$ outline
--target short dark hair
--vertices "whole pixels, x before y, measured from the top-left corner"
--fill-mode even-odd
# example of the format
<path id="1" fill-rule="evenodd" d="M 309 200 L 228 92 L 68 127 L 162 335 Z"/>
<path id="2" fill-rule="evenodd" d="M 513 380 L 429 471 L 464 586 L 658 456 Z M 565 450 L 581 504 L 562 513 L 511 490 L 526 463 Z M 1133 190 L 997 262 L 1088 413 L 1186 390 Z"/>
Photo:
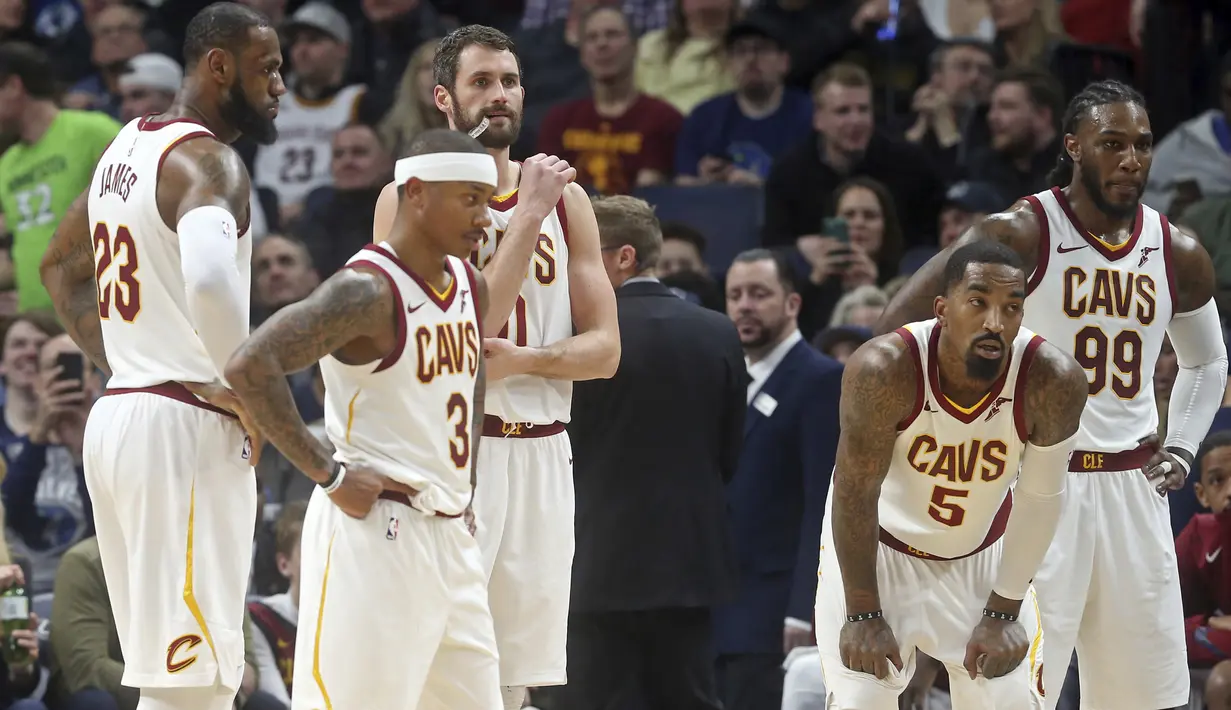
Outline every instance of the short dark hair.
<path id="1" fill-rule="evenodd" d="M 306 264 L 309 268 L 315 268 L 315 261 L 311 249 L 307 243 L 297 236 L 286 232 L 270 232 L 264 238 L 259 241 L 254 243 L 254 251 L 264 244 L 273 239 L 282 240 L 290 245 L 304 257 Z"/>
<path id="2" fill-rule="evenodd" d="M 685 223 L 668 221 L 661 224 L 662 237 L 664 241 L 671 239 L 687 242 L 695 247 L 700 255 L 704 256 L 706 248 L 706 238 L 700 231 Z"/>
<path id="3" fill-rule="evenodd" d="M 452 92 L 455 88 L 461 55 L 468 46 L 477 45 L 496 51 L 510 51 L 517 60 L 519 75 L 521 71 L 521 63 L 513 40 L 505 33 L 489 26 L 473 24 L 461 27 L 449 33 L 439 42 L 433 63 L 433 71 L 435 82 Z"/>
<path id="4" fill-rule="evenodd" d="M 1053 127 L 1059 129 L 1064 108 L 1064 88 L 1049 72 L 1030 67 L 1016 67 L 1003 70 L 996 76 L 995 86 L 1007 83 L 1019 83 L 1025 88 L 1028 99 L 1035 108 L 1046 108 L 1050 113 Z"/>
<path id="5" fill-rule="evenodd" d="M 1130 103 L 1145 108 L 1146 104 L 1142 94 L 1127 84 L 1114 80 L 1105 80 L 1089 84 L 1070 101 L 1061 124 L 1061 135 L 1076 134 L 1081 123 L 1087 119 L 1094 108 L 1119 103 Z M 1048 175 L 1049 182 L 1054 186 L 1065 187 L 1072 181 L 1074 164 L 1066 148 L 1062 145 L 1058 156 L 1056 165 Z"/>
<path id="6" fill-rule="evenodd" d="M 1201 477 L 1204 458 L 1213 450 L 1224 447 L 1231 447 L 1231 430 L 1223 430 L 1212 433 L 1203 440 L 1198 449 L 1194 458 L 1194 469 L 1195 478 L 1199 481 Z"/>
<path id="7" fill-rule="evenodd" d="M 939 71 L 943 68 L 944 62 L 950 50 L 957 48 L 969 48 L 983 52 L 995 62 L 997 58 L 996 50 L 993 45 L 981 39 L 970 37 L 956 38 L 943 43 L 933 51 L 929 58 L 930 71 L 934 73 Z"/>
<path id="8" fill-rule="evenodd" d="M 197 62 L 212 49 L 219 48 L 236 55 L 246 47 L 252 29 L 273 27 L 268 18 L 258 11 L 235 2 L 215 2 L 198 12 L 187 25 L 183 50 L 186 69 Z"/>
<path id="9" fill-rule="evenodd" d="M 10 41 L 0 43 L 0 83 L 5 82 L 14 75 L 20 79 L 26 93 L 35 99 L 50 100 L 56 97 L 58 90 L 55 68 L 48 54 L 34 45 L 25 42 Z"/>
<path id="10" fill-rule="evenodd" d="M 948 293 L 965 279 L 969 264 L 1001 264 L 1025 272 L 1023 260 L 1013 249 L 997 241 L 987 240 L 979 240 L 960 247 L 951 254 L 946 264 L 944 272 L 945 292 Z"/>
<path id="11" fill-rule="evenodd" d="M 465 133 L 443 128 L 436 128 L 423 131 L 416 135 L 409 143 L 406 149 L 406 157 L 438 153 L 452 152 L 469 153 L 485 153 L 486 149 L 474 138 Z"/>
<path id="12" fill-rule="evenodd" d="M 3 342 L 7 335 L 8 330 L 18 323 L 23 322 L 27 323 L 49 338 L 66 333 L 53 310 L 47 309 L 31 309 L 5 319 L 0 324 L 0 358 L 3 354 Z"/>
<path id="13" fill-rule="evenodd" d="M 799 285 L 796 281 L 796 274 L 784 251 L 761 248 L 755 248 L 740 253 L 733 260 L 733 265 L 739 263 L 754 263 L 767 260 L 772 262 L 775 266 L 777 277 L 787 294 L 800 292 Z"/>
<path id="14" fill-rule="evenodd" d="M 629 17 L 620 6 L 608 4 L 597 4 L 583 12 L 577 26 L 579 35 L 584 36 L 585 30 L 591 18 L 603 11 L 608 11 L 613 12 L 619 16 L 623 22 L 630 35 L 636 37 L 631 21 Z"/>

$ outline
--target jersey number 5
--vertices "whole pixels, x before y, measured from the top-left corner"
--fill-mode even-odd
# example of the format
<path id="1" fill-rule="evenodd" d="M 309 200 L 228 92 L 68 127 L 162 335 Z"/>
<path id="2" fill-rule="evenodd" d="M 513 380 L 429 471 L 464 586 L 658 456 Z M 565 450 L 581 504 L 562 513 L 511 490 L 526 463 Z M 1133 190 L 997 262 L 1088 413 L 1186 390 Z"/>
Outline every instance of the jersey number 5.
<path id="1" fill-rule="evenodd" d="M 136 278 L 139 262 L 134 240 L 128 227 L 123 225 L 117 226 L 113 236 L 107 224 L 96 222 L 93 234 L 99 313 L 101 319 L 109 319 L 112 304 L 123 321 L 132 323 L 141 310 L 140 283 Z M 114 261 L 115 269 L 108 273 Z"/>
<path id="2" fill-rule="evenodd" d="M 930 516 L 935 520 L 947 526 L 957 527 L 962 524 L 965 513 L 964 509 L 948 499 L 953 498 L 966 498 L 969 494 L 968 490 L 955 489 L 938 486 L 934 486 L 928 510 Z"/>
<path id="3" fill-rule="evenodd" d="M 447 417 L 450 424 L 454 423 L 455 413 L 457 413 L 457 421 L 455 425 L 453 436 L 449 437 L 449 451 L 451 459 L 458 469 L 464 469 L 469 462 L 470 452 L 469 408 L 465 397 L 459 393 L 453 393 L 447 403 Z"/>
<path id="4" fill-rule="evenodd" d="M 1140 335 L 1134 330 L 1123 330 L 1111 340 L 1100 327 L 1089 325 L 1077 332 L 1073 354 L 1076 360 L 1088 373 L 1089 395 L 1094 396 L 1108 386 L 1118 398 L 1127 400 L 1135 398 L 1139 392 L 1142 384 L 1141 365 L 1143 346 Z M 1109 372 L 1109 365 L 1113 365 L 1116 372 Z"/>

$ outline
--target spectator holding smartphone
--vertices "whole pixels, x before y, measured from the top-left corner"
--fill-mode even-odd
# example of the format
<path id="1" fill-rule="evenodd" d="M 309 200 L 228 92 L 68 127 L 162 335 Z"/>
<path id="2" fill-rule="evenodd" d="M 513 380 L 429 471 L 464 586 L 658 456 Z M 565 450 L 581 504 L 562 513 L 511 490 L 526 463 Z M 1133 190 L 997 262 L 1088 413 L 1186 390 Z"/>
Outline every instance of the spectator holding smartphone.
<path id="1" fill-rule="evenodd" d="M 903 247 L 903 237 L 892 196 L 882 183 L 868 177 L 856 177 L 842 184 L 834 193 L 835 216 L 823 219 L 820 234 L 801 236 L 797 241 L 796 272 L 806 282 L 801 291 L 803 301 L 799 318 L 800 331 L 808 340 L 828 324 L 834 307 L 844 294 L 860 286 L 884 284 L 896 275 Z"/>
<path id="2" fill-rule="evenodd" d="M 7 512 L 9 529 L 15 534 L 11 542 L 14 554 L 30 559 L 32 572 L 27 589 L 32 595 L 51 591 L 59 559 L 66 550 L 78 541 L 93 534 L 93 516 L 84 478 L 82 451 L 85 424 L 89 411 L 101 388 L 100 378 L 93 368 L 87 367 L 82 353 L 68 335 L 58 335 L 43 342 L 38 355 L 38 375 L 35 381 L 36 411 L 30 428 L 0 487 L 0 496 Z"/>

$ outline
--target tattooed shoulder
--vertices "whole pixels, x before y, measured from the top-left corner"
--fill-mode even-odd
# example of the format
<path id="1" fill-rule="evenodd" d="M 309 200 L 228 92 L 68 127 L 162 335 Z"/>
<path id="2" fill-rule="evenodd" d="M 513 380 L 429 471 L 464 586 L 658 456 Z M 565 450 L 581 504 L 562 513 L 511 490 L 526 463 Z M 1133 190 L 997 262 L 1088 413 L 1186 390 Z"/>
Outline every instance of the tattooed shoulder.
<path id="1" fill-rule="evenodd" d="M 389 278 L 380 272 L 360 266 L 342 269 L 324 282 L 310 298 L 315 302 L 311 315 L 319 320 L 318 328 L 323 331 L 333 328 L 345 327 L 349 329 L 359 325 L 366 329 L 372 324 L 384 325 L 394 323 L 391 319 L 394 312 L 393 293 Z"/>
<path id="2" fill-rule="evenodd" d="M 1008 210 L 988 215 L 970 229 L 961 240 L 961 244 L 982 240 L 994 240 L 1012 248 L 1032 265 L 1037 259 L 1037 250 L 1040 233 L 1040 226 L 1037 217 L 1027 201 L 1020 200 Z"/>
<path id="3" fill-rule="evenodd" d="M 1048 446 L 1056 444 L 1072 436 L 1079 429 L 1081 416 L 1089 396 L 1089 384 L 1085 372 L 1070 354 L 1047 342 L 1042 342 L 1036 351 L 1027 374 L 1026 409 L 1027 423 L 1030 429 L 1029 441 L 1038 446 Z"/>
<path id="4" fill-rule="evenodd" d="M 841 425 L 844 433 L 849 431 L 856 436 L 893 429 L 910 414 L 916 403 L 919 368 L 917 356 L 901 334 L 893 332 L 872 339 L 859 348 L 848 360 L 844 369 L 841 393 Z"/>

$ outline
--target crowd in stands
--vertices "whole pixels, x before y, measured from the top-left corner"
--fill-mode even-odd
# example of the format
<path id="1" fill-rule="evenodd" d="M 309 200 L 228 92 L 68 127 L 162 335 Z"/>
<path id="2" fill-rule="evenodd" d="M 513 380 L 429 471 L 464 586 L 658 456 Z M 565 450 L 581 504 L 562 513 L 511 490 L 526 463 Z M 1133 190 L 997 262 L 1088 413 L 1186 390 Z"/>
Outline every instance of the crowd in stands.
<path id="1" fill-rule="evenodd" d="M 1135 83 L 1149 100 L 1156 147 L 1145 201 L 1197 235 L 1214 260 L 1223 314 L 1231 309 L 1231 5 L 1219 0 L 533 0 L 245 0 L 281 29 L 286 85 L 275 144 L 235 143 L 252 174 L 253 325 L 308 295 L 372 237 L 374 206 L 402 149 L 419 131 L 447 125 L 433 98 L 432 60 L 437 39 L 462 23 L 492 24 L 513 36 L 522 63 L 525 106 L 514 159 L 547 152 L 568 160 L 591 193 L 642 195 L 659 211 L 664 240 L 655 274 L 681 297 L 735 317 L 747 294 L 725 282 L 735 254 L 768 248 L 788 274 L 757 298 L 777 345 L 801 339 L 840 364 L 866 339 L 885 305 L 908 275 L 979 219 L 1043 189 L 1060 149 L 1062 112 L 1068 99 L 1089 80 L 1116 78 Z M 0 669 L 0 710 L 134 709 L 137 694 L 120 683 L 124 664 L 110 611 L 81 463 L 84 423 L 105 382 L 93 371 L 74 384 L 58 379 L 60 355 L 77 349 L 49 311 L 37 266 L 60 217 L 89 182 L 95 162 L 124 122 L 168 109 L 183 78 L 181 32 L 205 0 L 0 0 L 0 377 L 0 458 L 4 544 L 0 544 L 0 588 L 24 581 L 34 601 L 27 663 Z M 1231 391 L 1183 491 L 1171 497 L 1194 669 L 1194 707 L 1231 708 L 1231 594 L 1231 557 L 1218 554 L 1231 532 Z M 298 599 L 298 537 L 312 483 L 271 448 L 257 470 L 263 502 L 254 546 L 247 666 L 237 707 L 259 710 L 289 707 Z M 824 708 L 809 619 L 795 618 L 783 601 L 736 599 L 752 618 L 773 617 L 784 647 L 768 651 L 730 629 L 716 628 L 718 638 L 735 639 L 723 653 L 767 655 L 786 679 L 776 687 L 784 709 Z M 291 376 L 298 410 L 323 437 L 323 383 L 316 368 Z M 816 552 L 805 548 L 816 516 L 748 511 L 788 537 L 815 574 Z M 822 510 L 833 459 L 806 462 L 805 510 Z M 944 676 L 924 663 L 911 691 L 944 707 Z M 1173 353 L 1160 359 L 1154 382 L 1163 428 L 1176 365 Z M 765 539 L 737 539 L 741 576 L 754 577 Z M 813 435 L 836 440 L 837 380 L 822 402 L 833 428 Z M 536 708 L 559 710 L 549 690 L 531 695 Z M 1061 707 L 1076 708 L 1071 681 Z"/>

